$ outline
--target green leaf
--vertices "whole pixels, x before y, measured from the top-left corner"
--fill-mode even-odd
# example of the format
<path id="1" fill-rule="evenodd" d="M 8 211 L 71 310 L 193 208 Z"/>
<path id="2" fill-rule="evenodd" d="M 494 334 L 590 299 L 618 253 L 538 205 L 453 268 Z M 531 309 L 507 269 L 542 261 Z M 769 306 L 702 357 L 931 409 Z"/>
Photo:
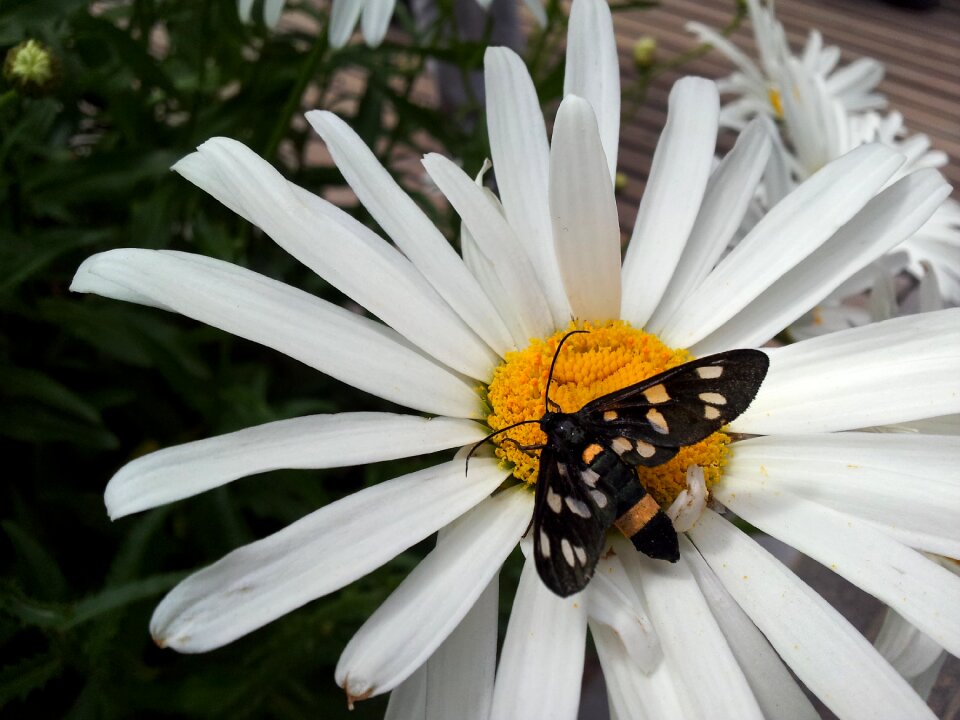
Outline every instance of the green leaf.
<path id="1" fill-rule="evenodd" d="M 50 680 L 59 675 L 62 669 L 60 660 L 52 654 L 44 653 L 4 667 L 0 671 L 0 709 L 15 699 L 23 699 L 32 692 L 43 687 Z"/>
<path id="2" fill-rule="evenodd" d="M 108 588 L 75 604 L 70 617 L 63 625 L 61 629 L 69 629 L 95 618 L 103 614 L 123 607 L 132 603 L 153 597 L 167 591 L 186 576 L 186 572 L 175 572 L 156 575 Z"/>
<path id="3" fill-rule="evenodd" d="M 10 582 L 0 586 L 0 610 L 4 611 L 25 625 L 62 632 L 139 601 L 151 598 L 167 591 L 187 575 L 184 571 L 156 575 L 106 588 L 71 605 L 47 603 L 28 596 Z"/>
<path id="4" fill-rule="evenodd" d="M 9 366 L 0 367 L 0 395 L 8 398 L 25 399 L 74 416 L 91 424 L 100 425 L 102 421 L 98 410 L 63 385 L 41 372 L 24 368 Z"/>
<path id="5" fill-rule="evenodd" d="M 34 277 L 47 268 L 57 258 L 72 251 L 104 243 L 112 234 L 108 231 L 89 231 L 73 229 L 59 229 L 23 237 L 7 237 L 0 245 L 0 267 L 4 268 L 0 281 L 0 295 L 11 292 L 26 281 Z"/>
<path id="6" fill-rule="evenodd" d="M 68 442 L 78 446 L 101 450 L 115 449 L 119 444 L 115 435 L 103 427 L 96 427 L 45 407 L 39 407 L 34 403 L 13 400 L 5 403 L 4 410 L 0 415 L 0 435 L 27 442 Z"/>
<path id="7" fill-rule="evenodd" d="M 67 613 L 62 606 L 42 602 L 26 596 L 22 591 L 11 583 L 7 582 L 0 586 L 0 611 L 4 612 L 16 620 L 22 625 L 46 629 L 58 627 L 67 620 Z"/>
<path id="8" fill-rule="evenodd" d="M 53 600 L 61 599 L 64 595 L 67 587 L 65 579 L 56 561 L 41 543 L 36 540 L 17 524 L 9 520 L 5 520 L 0 523 L 12 543 L 17 559 L 18 570 L 17 576 L 33 594 Z"/>

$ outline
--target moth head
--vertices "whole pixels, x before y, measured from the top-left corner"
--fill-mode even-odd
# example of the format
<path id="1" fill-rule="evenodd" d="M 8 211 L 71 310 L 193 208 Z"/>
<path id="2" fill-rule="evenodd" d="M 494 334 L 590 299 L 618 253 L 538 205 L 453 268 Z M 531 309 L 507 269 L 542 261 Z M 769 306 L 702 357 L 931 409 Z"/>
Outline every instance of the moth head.
<path id="1" fill-rule="evenodd" d="M 546 412 L 540 421 L 540 426 L 543 431 L 549 437 L 562 443 L 583 444 L 586 440 L 586 434 L 580 424 L 574 421 L 570 414 L 555 412 Z"/>

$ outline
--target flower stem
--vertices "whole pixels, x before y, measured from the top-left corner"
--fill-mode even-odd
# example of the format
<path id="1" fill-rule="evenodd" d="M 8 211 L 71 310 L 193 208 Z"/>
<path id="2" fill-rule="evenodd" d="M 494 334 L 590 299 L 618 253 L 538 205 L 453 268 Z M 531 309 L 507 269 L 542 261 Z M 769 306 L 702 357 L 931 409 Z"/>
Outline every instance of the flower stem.
<path id="1" fill-rule="evenodd" d="M 272 159 L 275 155 L 281 142 L 287 133 L 294 113 L 299 109 L 302 97 L 309 83 L 313 78 L 320 63 L 326 53 L 328 46 L 326 29 L 321 27 L 316 41 L 310 53 L 301 66 L 297 80 L 287 99 L 274 127 L 263 154 L 266 160 Z"/>

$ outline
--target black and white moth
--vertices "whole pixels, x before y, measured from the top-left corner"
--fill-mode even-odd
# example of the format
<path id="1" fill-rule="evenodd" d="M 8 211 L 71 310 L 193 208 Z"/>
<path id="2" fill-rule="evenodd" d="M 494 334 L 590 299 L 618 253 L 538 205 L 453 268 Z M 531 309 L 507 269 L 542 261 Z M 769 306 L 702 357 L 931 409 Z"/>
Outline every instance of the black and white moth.
<path id="1" fill-rule="evenodd" d="M 635 468 L 661 465 L 676 455 L 681 447 L 698 443 L 736 418 L 749 407 L 767 373 L 769 361 L 765 352 L 747 349 L 727 351 L 686 363 L 630 386 L 595 399 L 574 413 L 564 413 L 549 397 L 549 387 L 562 344 L 572 335 L 587 331 L 571 331 L 559 342 L 548 376 L 544 415 L 537 421 L 548 439 L 544 445 L 520 447 L 525 450 L 541 450 L 532 523 L 535 564 L 543 584 L 562 598 L 581 591 L 589 581 L 604 548 L 606 531 L 615 524 L 639 551 L 651 557 L 676 562 L 679 558 L 678 540 L 671 521 L 639 481 Z"/>

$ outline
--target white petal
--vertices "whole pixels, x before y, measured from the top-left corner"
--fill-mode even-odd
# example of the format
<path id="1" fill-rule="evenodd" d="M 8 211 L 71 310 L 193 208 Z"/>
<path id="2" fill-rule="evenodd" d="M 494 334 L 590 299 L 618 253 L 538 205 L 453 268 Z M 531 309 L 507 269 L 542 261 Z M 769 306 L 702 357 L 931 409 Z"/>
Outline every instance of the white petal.
<path id="1" fill-rule="evenodd" d="M 820 505 L 768 483 L 761 483 L 725 472 L 723 481 L 713 488 L 713 497 L 755 526 L 811 557 L 893 608 L 953 654 L 960 654 L 960 579 L 926 557 L 851 516 Z M 956 517 L 956 513 L 945 509 L 944 513 Z"/>
<path id="2" fill-rule="evenodd" d="M 396 0 L 365 0 L 361 25 L 364 38 L 368 46 L 375 47 L 380 45 L 388 29 Z"/>
<path id="3" fill-rule="evenodd" d="M 643 672 L 628 653 L 614 631 L 604 625 L 591 621 L 590 627 L 604 675 L 612 717 L 628 720 L 683 720 L 685 716 L 678 697 L 684 690 L 678 686 L 677 678 L 665 662 L 661 662 L 650 672 Z"/>
<path id="4" fill-rule="evenodd" d="M 425 665 L 393 691 L 390 696 L 384 720 L 426 720 L 426 697 L 427 669 Z"/>
<path id="5" fill-rule="evenodd" d="M 238 0 L 238 15 L 243 23 L 250 23 L 251 21 L 252 8 L 255 0 Z"/>
<path id="6" fill-rule="evenodd" d="M 770 151 L 770 137 L 775 130 L 767 127 L 768 121 L 762 118 L 753 121 L 738 137 L 736 144 L 710 176 L 697 218 L 673 276 L 646 328 L 651 333 L 662 333 L 664 323 L 673 313 L 682 301 L 709 273 L 730 243 L 756 193 L 756 187 L 766 167 Z"/>
<path id="7" fill-rule="evenodd" d="M 908 685 L 860 634 L 836 610 L 748 536 L 708 509 L 689 533 L 701 554 L 730 593 L 800 680 L 839 717 L 875 720 L 932 719 L 933 714 Z"/>
<path id="8" fill-rule="evenodd" d="M 698 22 L 688 22 L 685 26 L 686 30 L 695 34 L 702 43 L 710 44 L 735 64 L 740 72 L 747 76 L 754 82 L 760 85 L 765 83 L 764 77 L 754 61 L 745 54 L 733 43 L 717 31 Z"/>
<path id="9" fill-rule="evenodd" d="M 675 531 L 682 534 L 693 526 L 707 504 L 708 494 L 702 466 L 692 465 L 687 468 L 686 475 L 686 486 L 677 496 L 666 512 L 673 524 Z"/>
<path id="10" fill-rule="evenodd" d="M 495 305 L 500 315 L 508 325 L 515 347 L 525 347 L 528 343 L 530 336 L 525 333 L 514 308 L 509 307 L 507 301 L 508 294 L 501 283 L 493 263 L 481 252 L 468 227 L 461 223 L 461 250 L 465 264 L 480 284 L 484 291 Z"/>
<path id="11" fill-rule="evenodd" d="M 428 683 L 426 720 L 447 720 L 452 717 L 461 720 L 488 720 L 493 692 L 496 666 L 499 583 L 496 575 L 459 625 L 437 650 L 427 663 Z"/>
<path id="12" fill-rule="evenodd" d="M 851 220 L 822 245 L 739 312 L 728 322 L 690 349 L 696 356 L 706 355 L 733 347 L 755 347 L 765 342 L 810 309 L 837 287 L 850 275 L 912 235 L 927 220 L 952 190 L 936 170 L 922 170 L 905 177 L 876 196 Z"/>
<path id="13" fill-rule="evenodd" d="M 715 83 L 702 78 L 689 77 L 676 81 L 670 94 L 667 120 L 657 146 L 629 245 L 623 263 L 623 293 L 621 317 L 637 327 L 643 327 L 656 308 L 673 274 L 697 216 L 712 166 L 718 126 L 719 99 Z"/>
<path id="14" fill-rule="evenodd" d="M 508 48 L 487 48 L 485 55 L 485 70 L 486 104 L 489 138 L 499 192 L 506 216 L 524 246 L 540 276 L 556 327 L 566 327 L 571 315 L 554 249 L 548 197 L 549 150 L 543 116 L 533 83 L 522 60 Z"/>
<path id="15" fill-rule="evenodd" d="M 527 559 L 522 571 L 509 622 L 497 672 L 490 720 L 573 720 L 577 717 L 585 648 L 586 616 L 583 594 L 576 594 L 567 598 L 559 598 L 546 588 L 539 577 L 532 559 Z"/>
<path id="16" fill-rule="evenodd" d="M 535 271 L 513 230 L 499 210 L 486 196 L 486 191 L 475 183 L 451 161 L 437 154 L 429 154 L 422 161 L 428 173 L 459 214 L 478 248 L 492 265 L 501 286 L 508 295 L 506 304 L 516 316 L 516 321 L 524 330 L 524 340 L 534 337 L 542 337 L 552 332 L 552 316 Z"/>
<path id="17" fill-rule="evenodd" d="M 601 322 L 617 319 L 620 306 L 620 234 L 617 208 L 612 184 L 600 142 L 596 121 L 590 104 L 581 98 L 569 94 L 562 102 L 557 114 L 550 157 L 550 204 L 556 253 L 564 283 L 574 316 L 578 319 Z"/>
<path id="18" fill-rule="evenodd" d="M 680 699 L 689 717 L 748 718 L 763 718 L 760 710 L 745 678 L 683 556 L 675 563 L 652 560 L 638 553 L 624 537 L 617 535 L 614 545 L 628 575 L 644 597 L 663 649 L 665 660 L 683 688 Z"/>
<path id="19" fill-rule="evenodd" d="M 367 697 L 389 691 L 404 680 L 426 661 L 461 621 L 499 570 L 505 559 L 516 546 L 528 525 L 532 508 L 532 497 L 526 487 L 518 487 L 489 498 L 467 513 L 440 536 L 436 549 L 426 557 L 361 627 L 343 651 L 336 669 L 336 679 L 351 697 Z"/>
<path id="20" fill-rule="evenodd" d="M 831 74 L 827 81 L 827 86 L 832 95 L 838 96 L 846 94 L 864 95 L 881 82 L 885 71 L 883 64 L 871 58 L 858 58 L 857 60 Z M 859 109 L 850 107 L 850 110 Z"/>
<path id="21" fill-rule="evenodd" d="M 599 623 L 613 630 L 637 667 L 646 673 L 652 672 L 662 660 L 662 654 L 655 631 L 639 597 L 630 581 L 622 564 L 616 555 L 610 554 L 601 558 L 597 565 L 594 575 L 586 590 L 588 597 L 588 614 L 592 624 Z"/>
<path id="22" fill-rule="evenodd" d="M 365 575 L 476 505 L 502 482 L 504 473 L 494 460 L 476 457 L 471 463 L 469 478 L 463 478 L 464 462 L 456 460 L 366 488 L 314 512 L 270 536 L 231 552 L 219 561 L 182 581 L 158 605 L 151 621 L 151 633 L 159 645 L 172 647 L 182 652 L 203 652 L 226 644 L 319 597 L 328 594 Z"/>
<path id="23" fill-rule="evenodd" d="M 355 28 L 364 4 L 361 0 L 333 0 L 328 36 L 332 48 L 342 48 L 350 38 Z"/>
<path id="24" fill-rule="evenodd" d="M 366 209 L 447 302 L 490 347 L 503 355 L 512 345 L 509 333 L 479 285 L 469 272 L 456 252 L 426 215 L 388 173 L 370 150 L 350 127 L 335 114 L 324 111 L 311 111 L 306 114 L 307 119 L 326 144 L 338 168 Z"/>
<path id="25" fill-rule="evenodd" d="M 826 166 L 774 207 L 720 263 L 696 290 L 686 297 L 660 337 L 671 346 L 689 347 L 731 318 L 752 300 L 826 241 L 858 212 L 882 187 L 902 163 L 903 157 L 883 146 L 876 144 L 862 146 Z"/>
<path id="26" fill-rule="evenodd" d="M 917 420 L 896 425 L 878 426 L 869 429 L 878 432 L 908 432 L 941 435 L 960 435 L 960 415 L 955 414 Z"/>
<path id="27" fill-rule="evenodd" d="M 569 16 L 564 83 L 564 95 L 575 95 L 586 99 L 592 107 L 595 115 L 612 185 L 616 173 L 619 136 L 621 92 L 619 62 L 611 15 L 607 3 L 601 0 L 579 0 L 572 5 Z"/>
<path id="28" fill-rule="evenodd" d="M 430 354 L 454 369 L 478 379 L 486 379 L 495 356 L 477 335 L 471 331 L 419 272 L 401 253 L 359 222 L 321 198 L 285 180 L 272 166 L 239 142 L 223 138 L 213 138 L 172 168 L 261 228 L 288 252 L 331 284 Z"/>
<path id="29" fill-rule="evenodd" d="M 284 7 L 286 0 L 264 0 L 264 7 L 263 9 L 264 21 L 267 27 L 274 28 L 278 23 Z"/>
<path id="30" fill-rule="evenodd" d="M 121 468 L 111 479 L 105 491 L 105 500 L 109 515 L 113 519 L 195 495 L 239 478 L 281 468 L 313 469 L 348 466 L 414 456 L 477 442 L 487 434 L 482 426 L 470 421 L 439 417 L 433 419 L 387 413 L 360 412 L 302 417 L 268 423 L 219 436 L 164 449 L 136 459 Z"/>
<path id="31" fill-rule="evenodd" d="M 939 645 L 893 610 L 888 610 L 875 642 L 877 649 L 900 674 L 906 678 L 922 697 L 928 698 L 930 689 L 929 676 L 933 675 L 934 680 L 941 667 L 946 655 Z M 922 688 L 918 687 L 918 682 L 923 684 Z"/>
<path id="32" fill-rule="evenodd" d="M 904 317 L 833 333 L 779 348 L 769 348 L 770 370 L 753 404 L 729 426 L 735 432 L 755 434 L 826 432 L 894 423 L 960 412 L 960 397 L 956 385 L 960 360 L 960 308 Z"/>
<path id="33" fill-rule="evenodd" d="M 691 552 L 684 552 L 684 556 L 719 625 L 725 636 L 738 663 L 743 671 L 766 720 L 819 720 L 820 716 L 767 640 L 727 591 L 696 549 L 692 547 L 685 536 L 681 536 L 681 541 Z"/>
<path id="34" fill-rule="evenodd" d="M 953 557 L 960 557 L 960 485 L 956 481 L 956 468 L 960 466 L 960 437 L 919 434 L 847 433 L 836 434 L 796 435 L 754 438 L 735 444 L 726 473 L 760 482 L 769 482 L 770 487 L 784 490 L 864 520 L 911 547 Z"/>
<path id="35" fill-rule="evenodd" d="M 172 310 L 272 348 L 364 391 L 422 411 L 457 417 L 482 417 L 479 399 L 470 384 L 406 344 L 398 334 L 382 325 L 279 282 L 240 267 L 206 257 L 179 252 L 125 249 L 105 252 L 88 258 L 77 271 L 71 289 L 77 292 L 87 292 Z"/>

